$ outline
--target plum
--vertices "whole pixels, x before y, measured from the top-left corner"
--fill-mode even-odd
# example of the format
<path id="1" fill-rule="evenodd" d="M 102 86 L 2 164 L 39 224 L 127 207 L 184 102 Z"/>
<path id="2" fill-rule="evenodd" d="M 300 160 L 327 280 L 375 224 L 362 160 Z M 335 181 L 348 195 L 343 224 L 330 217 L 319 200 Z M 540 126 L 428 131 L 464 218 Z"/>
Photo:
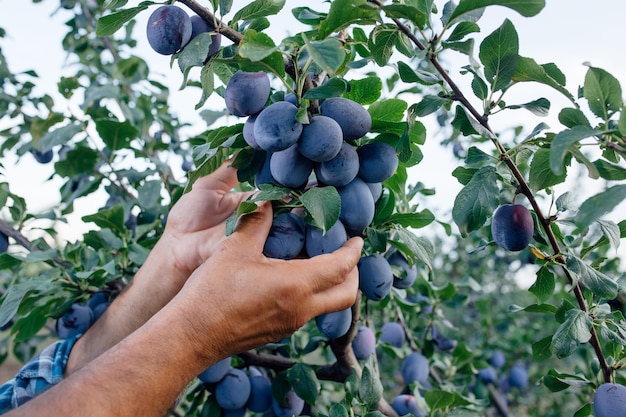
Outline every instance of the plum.
<path id="1" fill-rule="evenodd" d="M 516 204 L 505 204 L 497 208 L 493 215 L 491 226 L 492 236 L 497 245 L 511 251 L 519 251 L 527 247 L 532 239 L 534 227 L 533 218 L 529 211 L 525 206 Z"/>
<path id="2" fill-rule="evenodd" d="M 316 325 L 318 329 L 324 336 L 330 340 L 338 338 L 346 334 L 350 327 L 352 319 L 352 312 L 350 307 L 346 309 L 320 315 L 315 318 Z"/>
<path id="3" fill-rule="evenodd" d="M 101 315 L 105 312 L 109 305 L 109 301 L 107 293 L 104 291 L 99 291 L 92 296 L 87 302 L 87 306 L 92 310 L 94 322 L 99 319 Z"/>
<path id="4" fill-rule="evenodd" d="M 521 364 L 515 364 L 510 370 L 508 376 L 508 382 L 511 387 L 517 388 L 521 390 L 525 388 L 528 384 L 529 380 L 528 379 L 528 374 L 525 366 Z"/>
<path id="5" fill-rule="evenodd" d="M 42 152 L 36 149 L 32 149 L 32 153 L 36 161 L 42 164 L 46 164 L 52 161 L 53 157 L 53 151 L 51 150 L 45 151 L 47 152 Z"/>
<path id="6" fill-rule="evenodd" d="M 217 384 L 215 391 L 215 398 L 220 407 L 227 410 L 235 410 L 244 407 L 249 398 L 251 390 L 250 380 L 243 370 L 235 368 L 231 368 Z"/>
<path id="7" fill-rule="evenodd" d="M 270 164 L 272 153 L 268 152 L 267 151 L 264 162 L 259 171 L 255 174 L 254 181 L 256 187 L 260 189 L 260 185 L 272 183 L 273 184 L 277 184 L 277 182 L 272 175 L 270 168 Z"/>
<path id="8" fill-rule="evenodd" d="M 202 382 L 207 383 L 216 383 L 220 381 L 228 372 L 231 368 L 231 359 L 232 358 L 228 357 L 212 365 L 199 374 L 198 377 Z"/>
<path id="9" fill-rule="evenodd" d="M 256 120 L 256 116 L 259 114 L 253 114 L 255 115 L 250 115 L 244 124 L 242 133 L 244 139 L 248 145 L 254 149 L 262 149 L 258 145 L 254 136 L 254 124 Z"/>
<path id="10" fill-rule="evenodd" d="M 366 184 L 370 190 L 372 194 L 373 199 L 375 203 L 379 200 L 382 195 L 383 189 L 382 183 L 367 183 L 366 181 Z"/>
<path id="11" fill-rule="evenodd" d="M 215 32 L 215 27 L 212 22 L 208 22 L 203 18 L 197 15 L 192 15 L 190 19 L 192 27 L 191 40 L 202 33 L 211 32 Z M 211 35 L 211 43 L 207 55 L 207 59 L 213 56 L 219 51 L 221 44 L 221 34 L 217 33 Z"/>
<path id="12" fill-rule="evenodd" d="M 68 339 L 77 336 L 86 332 L 94 321 L 93 313 L 91 309 L 78 303 L 74 303 L 56 322 L 55 330 L 60 339 Z"/>
<path id="13" fill-rule="evenodd" d="M 164 55 L 171 55 L 175 53 L 188 43 L 191 38 L 192 30 L 192 24 L 190 18 L 182 8 L 171 5 L 163 5 L 155 10 L 150 16 L 147 23 L 147 38 L 150 45 L 157 53 Z"/>
<path id="14" fill-rule="evenodd" d="M 302 412 L 304 408 L 304 400 L 297 395 L 292 389 L 286 393 L 284 400 L 285 402 L 285 406 L 281 405 L 279 401 L 273 398 L 272 405 L 272 409 L 276 417 L 288 417 L 299 416 Z"/>
<path id="15" fill-rule="evenodd" d="M 181 165 L 181 169 L 186 172 L 190 171 L 193 167 L 194 166 L 194 162 L 192 160 L 185 158 L 182 163 Z"/>
<path id="16" fill-rule="evenodd" d="M 414 396 L 409 394 L 401 394 L 396 396 L 392 402 L 391 406 L 396 413 L 400 416 L 411 415 L 415 417 L 425 417 L 425 414 L 419 407 Z"/>
<path id="17" fill-rule="evenodd" d="M 499 369 L 503 367 L 504 367 L 506 360 L 504 353 L 500 350 L 494 350 L 490 356 L 487 360 L 488 363 L 495 368 Z"/>
<path id="18" fill-rule="evenodd" d="M 272 152 L 284 150 L 296 144 L 303 130 L 303 125 L 296 120 L 297 107 L 289 102 L 281 101 L 272 104 L 264 108 L 258 115 L 254 123 L 253 131 L 256 142 L 261 149 Z"/>
<path id="19" fill-rule="evenodd" d="M 428 360 L 425 356 L 418 352 L 412 352 L 403 360 L 401 371 L 403 379 L 406 385 L 409 385 L 415 382 L 422 384 L 426 382 L 429 375 L 429 365 Z"/>
<path id="20" fill-rule="evenodd" d="M 331 253 L 341 247 L 348 239 L 345 228 L 339 219 L 335 224 L 324 233 L 321 229 L 315 226 L 307 224 L 305 227 L 305 250 L 308 256 L 312 257 L 326 253 Z"/>
<path id="21" fill-rule="evenodd" d="M 456 340 L 449 338 L 440 332 L 437 326 L 433 325 L 431 328 L 431 335 L 433 342 L 437 348 L 443 351 L 447 352 L 451 351 L 455 348 L 458 343 Z"/>
<path id="22" fill-rule="evenodd" d="M 305 225 L 303 219 L 295 214 L 290 212 L 285 212 L 277 215 L 274 219 L 264 246 L 263 252 L 267 257 L 281 259 L 291 259 L 296 257 L 302 250 L 304 246 L 305 236 Z"/>
<path id="23" fill-rule="evenodd" d="M 404 345 L 406 338 L 406 334 L 404 329 L 400 323 L 394 322 L 387 322 L 382 326 L 381 330 L 380 341 L 391 345 L 395 347 L 400 348 Z"/>
<path id="24" fill-rule="evenodd" d="M 383 142 L 370 142 L 358 148 L 357 151 L 359 158 L 359 168 L 358 175 L 366 182 L 382 182 L 393 176 L 398 166 L 399 159 L 394 148 L 390 144 Z"/>
<path id="25" fill-rule="evenodd" d="M 258 375 L 249 376 L 251 389 L 249 397 L 246 406 L 249 410 L 258 413 L 262 413 L 268 410 L 272 404 L 272 395 L 271 382 L 268 377 L 260 374 Z"/>
<path id="26" fill-rule="evenodd" d="M 371 117 L 367 110 L 357 103 L 349 99 L 338 97 L 325 99 L 320 106 L 321 114 L 329 117 L 335 120 L 340 126 L 342 130 L 344 140 L 351 141 L 361 138 L 371 129 L 372 125 Z"/>
<path id="27" fill-rule="evenodd" d="M 348 234 L 352 236 L 361 235 L 367 226 L 372 222 L 375 212 L 375 204 L 371 193 L 368 186 L 358 176 L 345 186 L 338 188 L 338 192 L 341 200 L 340 219 L 344 225 Z"/>
<path id="28" fill-rule="evenodd" d="M 239 70 L 230 78 L 226 86 L 224 97 L 226 107 L 232 114 L 240 117 L 253 115 L 263 110 L 271 91 L 270 81 L 268 76 L 264 71 L 254 72 L 246 72 Z"/>
<path id="29" fill-rule="evenodd" d="M 393 281 L 393 273 L 390 265 L 386 259 L 381 254 L 373 254 L 367 256 L 361 257 L 357 265 L 359 276 L 359 288 L 366 297 L 373 301 L 380 301 L 388 295 L 391 289 Z"/>
<path id="30" fill-rule="evenodd" d="M 0 233 L 0 254 L 3 253 L 7 252 L 9 245 L 8 236 L 1 232 Z"/>
<path id="31" fill-rule="evenodd" d="M 406 258 L 398 251 L 394 250 L 387 258 L 389 263 L 392 267 L 395 266 L 403 271 L 402 275 L 398 275 L 394 273 L 394 277 L 393 286 L 399 289 L 406 289 L 412 286 L 417 278 L 417 269 L 416 265 L 410 266 Z"/>
<path id="32" fill-rule="evenodd" d="M 338 187 L 344 186 L 350 183 L 357 175 L 359 167 L 358 155 L 355 149 L 349 143 L 342 142 L 339 152 L 330 160 L 319 163 L 315 168 L 316 177 L 321 183 Z"/>
<path id="33" fill-rule="evenodd" d="M 593 409 L 596 417 L 626 417 L 626 388 L 622 385 L 614 383 L 604 383 L 599 386 L 594 396 Z"/>
<path id="34" fill-rule="evenodd" d="M 478 377 L 484 384 L 494 383 L 498 380 L 497 373 L 494 367 L 490 366 L 489 367 L 481 369 L 478 372 Z"/>
<path id="35" fill-rule="evenodd" d="M 313 169 L 313 162 L 306 158 L 298 151 L 298 148 L 295 144 L 284 150 L 274 152 L 270 159 L 270 173 L 277 183 L 289 188 L 300 188 L 306 184 Z"/>
<path id="36" fill-rule="evenodd" d="M 369 327 L 365 326 L 360 326 L 355 337 L 352 341 L 352 348 L 355 355 L 357 359 L 362 360 L 366 359 L 370 355 L 375 351 L 376 343 L 376 339 L 373 331 Z"/>
<path id="37" fill-rule="evenodd" d="M 341 129 L 337 122 L 328 117 L 322 115 L 311 118 L 310 124 L 304 126 L 298 144 L 298 148 L 302 155 L 315 162 L 321 162 L 328 161 L 335 157 L 341 149 L 343 143 L 343 138 Z"/>

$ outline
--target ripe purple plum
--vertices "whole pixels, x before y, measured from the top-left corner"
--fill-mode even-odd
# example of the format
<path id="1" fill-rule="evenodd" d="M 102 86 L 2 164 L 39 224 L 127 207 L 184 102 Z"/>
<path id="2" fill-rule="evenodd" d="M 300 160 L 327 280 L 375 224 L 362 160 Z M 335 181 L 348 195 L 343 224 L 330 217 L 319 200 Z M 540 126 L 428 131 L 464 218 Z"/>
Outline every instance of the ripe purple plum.
<path id="1" fill-rule="evenodd" d="M 400 416 L 412 415 L 414 417 L 425 417 L 425 414 L 419 407 L 414 396 L 409 394 L 401 394 L 396 396 L 392 402 L 391 406 L 394 410 Z"/>
<path id="2" fill-rule="evenodd" d="M 383 142 L 370 142 L 358 148 L 357 152 L 359 156 L 359 168 L 358 175 L 366 182 L 382 182 L 390 178 L 395 172 L 398 166 L 399 159 L 394 148 L 390 144 Z"/>
<path id="3" fill-rule="evenodd" d="M 208 22 L 203 18 L 197 15 L 194 15 L 190 17 L 192 28 L 191 40 L 203 33 L 211 32 L 215 32 L 215 27 L 212 22 Z M 219 51 L 221 44 L 221 34 L 217 33 L 211 35 L 211 43 L 207 55 L 207 59 L 213 56 Z"/>
<path id="4" fill-rule="evenodd" d="M 350 236 L 358 236 L 362 234 L 367 226 L 372 222 L 375 212 L 375 204 L 369 188 L 358 176 L 345 186 L 338 188 L 338 192 L 341 200 L 340 218 Z"/>
<path id="5" fill-rule="evenodd" d="M 248 145 L 254 149 L 261 149 L 257 143 L 254 134 L 254 122 L 255 124 L 257 114 L 249 116 L 245 123 L 244 122 L 243 130 L 242 134 L 244 139 Z"/>
<path id="6" fill-rule="evenodd" d="M 259 171 L 255 175 L 254 181 L 256 188 L 260 189 L 260 186 L 264 184 L 277 184 L 276 179 L 272 176 L 270 168 L 270 164 L 272 153 L 268 152 L 267 151 L 264 162 Z"/>
<path id="7" fill-rule="evenodd" d="M 391 345 L 395 347 L 400 348 L 404 345 L 406 338 L 406 334 L 404 329 L 400 323 L 394 322 L 387 322 L 382 326 L 381 330 L 380 341 Z"/>
<path id="8" fill-rule="evenodd" d="M 251 389 L 249 397 L 246 406 L 249 410 L 258 413 L 262 413 L 268 410 L 272 404 L 272 395 L 271 382 L 267 376 L 263 375 L 254 375 L 249 377 Z"/>
<path id="9" fill-rule="evenodd" d="M 342 142 L 339 152 L 330 160 L 319 163 L 315 168 L 316 177 L 321 183 L 338 187 L 345 186 L 355 179 L 357 175 L 359 167 L 358 155 L 353 146 L 346 142 Z"/>
<path id="10" fill-rule="evenodd" d="M 315 162 L 323 162 L 328 161 L 335 157 L 341 149 L 343 143 L 343 138 L 341 128 L 336 121 L 328 117 L 322 115 L 311 118 L 310 124 L 304 126 L 298 144 L 298 148 L 302 155 Z"/>
<path id="11" fill-rule="evenodd" d="M 305 225 L 303 219 L 295 214 L 290 212 L 285 212 L 277 215 L 274 219 L 264 246 L 263 252 L 267 257 L 279 259 L 292 259 L 299 255 L 304 247 L 305 235 Z"/>
<path id="12" fill-rule="evenodd" d="M 478 372 L 478 377 L 484 384 L 494 383 L 498 380 L 497 373 L 497 372 L 494 367 L 490 366 L 489 367 L 481 369 Z"/>
<path id="13" fill-rule="evenodd" d="M 272 104 L 264 108 L 258 115 L 255 121 L 253 131 L 256 142 L 261 149 L 272 152 L 284 150 L 296 144 L 303 130 L 303 125 L 296 120 L 297 107 L 289 102 L 281 101 Z"/>
<path id="14" fill-rule="evenodd" d="M 327 116 L 335 120 L 340 126 L 342 130 L 344 140 L 351 141 L 361 138 L 371 129 L 372 125 L 371 117 L 367 110 L 358 103 L 345 98 L 337 97 L 335 98 L 329 98 L 323 101 L 320 107 L 322 115 Z"/>
<path id="15" fill-rule="evenodd" d="M 622 385 L 614 383 L 604 383 L 599 386 L 595 394 L 593 405 L 594 413 L 596 417 L 626 417 L 626 388 Z"/>
<path id="16" fill-rule="evenodd" d="M 286 393 L 284 400 L 285 404 L 283 407 L 279 401 L 274 398 L 272 402 L 272 409 L 276 417 L 288 417 L 299 416 L 302 412 L 304 408 L 304 400 L 298 396 L 292 389 Z"/>
<path id="17" fill-rule="evenodd" d="M 320 315 L 315 318 L 316 325 L 318 329 L 327 339 L 331 340 L 336 339 L 346 334 L 350 327 L 352 319 L 352 312 L 350 307 L 346 309 Z"/>
<path id="18" fill-rule="evenodd" d="M 89 307 L 76 303 L 74 303 L 56 322 L 55 330 L 60 339 L 67 339 L 85 333 L 94 321 L 93 312 Z"/>
<path id="19" fill-rule="evenodd" d="M 307 224 L 305 227 L 305 250 L 308 256 L 312 257 L 326 253 L 331 253 L 341 247 L 348 239 L 344 225 L 338 220 L 335 224 L 324 233 L 323 230 L 315 226 Z"/>
<path id="20" fill-rule="evenodd" d="M 31 150 L 33 155 L 35 159 L 35 160 L 41 164 L 46 164 L 52 161 L 53 157 L 53 151 L 51 150 L 45 151 L 47 152 L 42 152 L 36 149 Z"/>
<path id="21" fill-rule="evenodd" d="M 192 30 L 192 26 L 190 18 L 182 8 L 171 5 L 163 5 L 155 10 L 150 16 L 147 23 L 147 38 L 150 45 L 157 53 L 164 55 L 171 55 L 175 53 L 188 43 L 191 38 Z"/>
<path id="22" fill-rule="evenodd" d="M 373 301 L 380 301 L 388 295 L 391 289 L 393 281 L 393 273 L 387 260 L 381 254 L 374 254 L 362 257 L 357 265 L 359 276 L 359 288 L 366 297 Z"/>
<path id="23" fill-rule="evenodd" d="M 458 343 L 457 341 L 448 337 L 441 333 L 436 325 L 431 326 L 431 335 L 433 342 L 437 348 L 443 351 L 447 352 L 451 351 L 455 348 Z"/>
<path id="24" fill-rule="evenodd" d="M 504 353 L 500 350 L 494 350 L 490 356 L 487 360 L 488 363 L 495 368 L 499 369 L 505 366 L 506 360 Z"/>
<path id="25" fill-rule="evenodd" d="M 223 379 L 228 372 L 231 368 L 231 359 L 232 358 L 228 357 L 212 365 L 197 376 L 202 382 L 207 383 L 216 383 Z"/>
<path id="26" fill-rule="evenodd" d="M 412 352 L 403 360 L 401 371 L 405 384 L 409 385 L 416 382 L 423 384 L 427 381 L 429 374 L 429 365 L 428 360 L 425 356 L 418 352 Z"/>
<path id="27" fill-rule="evenodd" d="M 533 218 L 529 211 L 525 206 L 517 204 L 505 204 L 497 208 L 493 215 L 491 226 L 492 235 L 495 242 L 501 247 L 511 251 L 519 251 L 527 247 L 532 239 L 534 227 Z"/>
<path id="28" fill-rule="evenodd" d="M 215 398 L 220 407 L 227 410 L 235 410 L 244 407 L 249 398 L 251 390 L 250 380 L 243 370 L 235 368 L 231 368 L 217 384 L 215 391 Z"/>
<path id="29" fill-rule="evenodd" d="M 307 184 L 309 177 L 313 170 L 313 162 L 302 155 L 298 150 L 298 146 L 295 144 L 284 150 L 274 152 L 270 159 L 270 173 L 277 183 L 286 187 L 294 189 L 302 187 Z"/>
<path id="30" fill-rule="evenodd" d="M 0 254 L 3 253 L 7 252 L 9 245 L 8 236 L 1 232 L 0 233 Z"/>
<path id="31" fill-rule="evenodd" d="M 361 325 L 358 329 L 357 333 L 355 337 L 352 341 L 352 348 L 355 355 L 358 360 L 363 360 L 370 356 L 375 350 L 376 344 L 376 340 L 374 332 L 369 327 Z"/>
<path id="32" fill-rule="evenodd" d="M 395 250 L 387 258 L 389 263 L 392 267 L 396 267 L 401 271 L 401 274 L 394 273 L 393 287 L 400 289 L 406 289 L 412 286 L 417 278 L 417 265 L 410 266 L 406 258 L 399 251 Z"/>
<path id="33" fill-rule="evenodd" d="M 269 97 L 271 89 L 270 81 L 268 76 L 264 71 L 254 72 L 245 72 L 240 70 L 233 74 L 227 83 L 224 95 L 225 104 L 227 108 L 232 114 L 240 117 L 253 115 L 263 110 L 266 103 Z"/>
<path id="34" fill-rule="evenodd" d="M 515 364 L 510 370 L 508 376 L 508 382 L 511 387 L 519 388 L 520 390 L 525 389 L 529 382 L 527 370 L 525 366 L 521 364 Z"/>
<path id="35" fill-rule="evenodd" d="M 367 183 L 366 181 L 366 184 L 372 193 L 373 199 L 375 203 L 379 200 L 382 195 L 383 189 L 382 183 Z"/>
<path id="36" fill-rule="evenodd" d="M 91 310 L 93 314 L 93 318 L 94 322 L 105 312 L 109 305 L 109 301 L 107 293 L 104 291 L 100 291 L 96 293 L 87 301 L 87 305 Z"/>

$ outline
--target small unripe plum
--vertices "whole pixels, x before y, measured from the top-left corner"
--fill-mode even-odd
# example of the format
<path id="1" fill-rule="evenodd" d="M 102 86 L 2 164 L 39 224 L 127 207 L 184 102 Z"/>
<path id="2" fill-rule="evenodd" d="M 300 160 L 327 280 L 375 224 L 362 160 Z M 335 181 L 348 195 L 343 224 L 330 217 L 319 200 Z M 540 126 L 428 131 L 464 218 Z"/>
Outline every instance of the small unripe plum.
<path id="1" fill-rule="evenodd" d="M 307 224 L 305 227 L 305 249 L 308 256 L 312 257 L 326 253 L 331 253 L 340 248 L 348 239 L 344 225 L 338 220 L 335 224 L 324 233 L 321 229 L 315 226 Z"/>
<path id="2" fill-rule="evenodd" d="M 406 338 L 406 334 L 401 324 L 396 322 L 387 322 L 382 326 L 381 330 L 380 341 L 387 343 L 395 347 L 400 348 L 404 345 Z"/>
<path id="3" fill-rule="evenodd" d="M 528 379 L 528 374 L 525 366 L 520 364 L 516 364 L 510 369 L 508 377 L 508 382 L 511 387 L 515 387 L 521 390 L 525 388 L 528 384 L 529 380 Z"/>
<path id="4" fill-rule="evenodd" d="M 504 353 L 500 350 L 494 350 L 490 356 L 487 360 L 487 362 L 495 368 L 499 369 L 505 366 L 506 360 Z"/>
<path id="5" fill-rule="evenodd" d="M 401 371 L 405 384 L 409 385 L 415 382 L 422 384 L 427 381 L 429 374 L 429 365 L 428 360 L 425 356 L 418 352 L 413 352 L 405 358 L 402 365 Z"/>
<path id="6" fill-rule="evenodd" d="M 401 416 L 411 415 L 415 417 L 424 417 L 425 414 L 419 407 L 414 396 L 409 394 L 400 394 L 392 400 L 391 406 L 398 415 Z"/>
<path id="7" fill-rule="evenodd" d="M 279 259 L 293 259 L 301 252 L 304 246 L 305 236 L 305 225 L 303 219 L 295 214 L 290 212 L 278 214 L 274 219 L 264 246 L 263 252 L 267 257 Z"/>
<path id="8" fill-rule="evenodd" d="M 491 226 L 492 235 L 495 242 L 501 247 L 511 251 L 519 251 L 527 247 L 532 239 L 534 227 L 532 216 L 527 208 L 523 205 L 511 204 L 500 205 L 494 213 Z"/>
<path id="9" fill-rule="evenodd" d="M 593 406 L 595 417 L 626 417 L 626 389 L 623 385 L 612 383 L 604 383 L 599 386 L 595 394 Z"/>
<path id="10" fill-rule="evenodd" d="M 192 29 L 191 40 L 202 33 L 210 32 L 214 32 L 215 28 L 213 24 L 207 21 L 203 18 L 197 15 L 192 15 L 190 19 L 192 25 Z M 217 53 L 221 45 L 221 34 L 217 33 L 211 35 L 211 43 L 208 51 L 207 58 L 211 57 Z"/>
<path id="11" fill-rule="evenodd" d="M 218 383 L 215 389 L 215 398 L 220 407 L 227 410 L 234 410 L 244 407 L 250 395 L 251 388 L 249 379 L 243 370 L 235 368 L 231 368 L 226 374 Z"/>
<path id="12" fill-rule="evenodd" d="M 390 144 L 383 142 L 370 142 L 358 148 L 357 152 L 359 156 L 359 163 L 360 165 L 358 175 L 366 182 L 382 182 L 393 176 L 398 166 L 399 159 L 394 148 Z"/>
<path id="13" fill-rule="evenodd" d="M 32 149 L 32 153 L 36 161 L 42 164 L 46 164 L 52 161 L 53 157 L 53 151 L 51 150 L 44 152 L 42 152 L 36 149 Z"/>
<path id="14" fill-rule="evenodd" d="M 212 365 L 197 376 L 202 382 L 207 383 L 216 383 L 220 381 L 228 372 L 231 368 L 231 359 L 232 358 L 228 357 Z"/>
<path id="15" fill-rule="evenodd" d="M 298 151 L 298 147 L 295 144 L 284 150 L 277 151 L 272 154 L 270 161 L 270 172 L 277 183 L 286 187 L 294 189 L 306 185 L 309 177 L 313 170 L 313 162 L 306 158 Z"/>
<path id="16" fill-rule="evenodd" d="M 0 253 L 4 253 L 7 252 L 9 245 L 8 236 L 1 232 L 0 233 Z"/>
<path id="17" fill-rule="evenodd" d="M 298 148 L 302 155 L 315 162 L 321 162 L 328 161 L 335 157 L 341 149 L 343 143 L 343 138 L 341 129 L 337 122 L 328 117 L 322 115 L 311 118 L 310 124 L 304 126 L 298 144 Z"/>
<path id="18" fill-rule="evenodd" d="M 352 312 L 350 307 L 346 309 L 320 315 L 315 318 L 316 325 L 318 329 L 324 336 L 330 340 L 338 338 L 346 334 L 350 327 L 352 319 Z"/>
<path id="19" fill-rule="evenodd" d="M 240 70 L 233 74 L 227 84 L 224 95 L 225 104 L 227 108 L 232 114 L 240 117 L 252 115 L 262 111 L 269 97 L 271 88 L 268 75 L 264 72 L 245 72 Z"/>
<path id="20" fill-rule="evenodd" d="M 394 280 L 393 285 L 395 288 L 404 289 L 411 287 L 417 278 L 417 265 L 410 266 L 406 258 L 398 251 L 394 250 L 388 258 L 389 265 L 399 267 L 403 271 L 402 275 L 394 274 Z"/>
<path id="21" fill-rule="evenodd" d="M 150 15 L 147 25 L 147 38 L 150 45 L 157 53 L 164 55 L 171 55 L 175 53 L 188 43 L 191 38 L 192 30 L 192 26 L 190 18 L 184 10 L 179 7 L 171 5 L 165 5 L 158 8 Z"/>
<path id="22" fill-rule="evenodd" d="M 268 410 L 272 404 L 272 396 L 271 381 L 264 375 L 254 375 L 249 377 L 251 389 L 249 397 L 246 406 L 248 409 L 256 413 L 262 413 Z"/>
<path id="23" fill-rule="evenodd" d="M 490 366 L 489 367 L 482 369 L 481 368 L 478 372 L 478 377 L 483 383 L 487 384 L 491 383 L 495 383 L 498 379 L 496 369 Z"/>
<path id="24" fill-rule="evenodd" d="M 60 339 L 66 339 L 85 333 L 94 321 L 92 310 L 88 307 L 77 303 L 74 303 L 65 313 L 65 314 L 56 321 L 56 330 L 57 334 Z"/>
<path id="25" fill-rule="evenodd" d="M 320 106 L 321 114 L 329 117 L 335 120 L 341 127 L 344 140 L 352 141 L 361 138 L 371 129 L 372 125 L 371 117 L 367 110 L 357 103 L 349 99 L 338 97 L 325 99 Z"/>
<path id="26" fill-rule="evenodd" d="M 288 417 L 299 416 L 302 412 L 304 408 L 304 400 L 298 396 L 293 390 L 289 390 L 284 399 L 286 404 L 287 405 L 283 406 L 274 398 L 272 402 L 272 409 L 277 417 Z"/>
<path id="27" fill-rule="evenodd" d="M 369 327 L 365 326 L 360 326 L 355 337 L 352 342 L 352 348 L 356 358 L 360 360 L 364 360 L 373 353 L 374 353 L 376 345 L 376 339 L 373 331 Z"/>
<path id="28" fill-rule="evenodd" d="M 297 107 L 290 103 L 282 101 L 271 104 L 263 109 L 258 115 L 255 121 L 253 129 L 255 140 L 259 147 L 267 151 L 274 152 L 280 151 L 288 148 L 296 144 L 302 132 L 303 125 L 296 120 Z"/>
<path id="29" fill-rule="evenodd" d="M 342 142 L 339 152 L 332 159 L 320 163 L 316 166 L 315 171 L 318 180 L 322 183 L 338 187 L 344 186 L 350 183 L 357 175 L 359 167 L 358 155 L 355 149 L 349 143 Z"/>
<path id="30" fill-rule="evenodd" d="M 381 254 L 373 254 L 361 258 L 357 265 L 359 276 L 359 288 L 367 298 L 373 301 L 380 301 L 388 295 L 391 289 L 393 281 L 393 273 L 387 260 Z"/>
<path id="31" fill-rule="evenodd" d="M 375 204 L 371 193 L 368 186 L 358 176 L 345 186 L 338 188 L 338 192 L 341 200 L 340 218 L 350 236 L 357 236 L 362 234 L 367 226 L 372 222 L 375 212 Z"/>

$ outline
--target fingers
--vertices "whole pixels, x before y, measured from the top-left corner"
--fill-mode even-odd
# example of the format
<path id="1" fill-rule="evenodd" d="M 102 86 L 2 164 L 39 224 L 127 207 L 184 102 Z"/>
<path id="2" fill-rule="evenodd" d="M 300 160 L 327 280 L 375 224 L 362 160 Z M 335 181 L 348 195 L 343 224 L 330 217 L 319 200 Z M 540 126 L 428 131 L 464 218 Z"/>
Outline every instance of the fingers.
<path id="1" fill-rule="evenodd" d="M 363 240 L 359 237 L 354 237 L 349 240 L 340 248 L 332 253 L 319 255 L 305 261 L 311 265 L 309 267 L 316 272 L 311 282 L 316 292 L 322 292 L 331 287 L 341 282 L 345 275 L 354 269 L 360 258 L 363 245 Z"/>
<path id="2" fill-rule="evenodd" d="M 269 201 L 259 203 L 257 210 L 251 213 L 245 215 L 240 218 L 231 239 L 243 245 L 242 248 L 247 251 L 252 250 L 252 253 L 261 253 L 270 230 L 273 216 L 272 207 Z"/>

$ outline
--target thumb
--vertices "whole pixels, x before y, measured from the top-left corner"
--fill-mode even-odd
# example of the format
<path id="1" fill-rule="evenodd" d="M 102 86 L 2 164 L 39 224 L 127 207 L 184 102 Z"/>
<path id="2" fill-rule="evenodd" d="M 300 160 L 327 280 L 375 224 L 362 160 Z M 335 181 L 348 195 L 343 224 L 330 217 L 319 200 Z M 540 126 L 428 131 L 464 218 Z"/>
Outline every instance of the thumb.
<path id="1" fill-rule="evenodd" d="M 232 235 L 232 238 L 240 241 L 243 247 L 252 248 L 255 253 L 261 253 L 270 230 L 273 218 L 273 212 L 271 203 L 268 200 L 258 204 L 258 208 L 254 212 L 243 215 L 239 220 Z"/>

